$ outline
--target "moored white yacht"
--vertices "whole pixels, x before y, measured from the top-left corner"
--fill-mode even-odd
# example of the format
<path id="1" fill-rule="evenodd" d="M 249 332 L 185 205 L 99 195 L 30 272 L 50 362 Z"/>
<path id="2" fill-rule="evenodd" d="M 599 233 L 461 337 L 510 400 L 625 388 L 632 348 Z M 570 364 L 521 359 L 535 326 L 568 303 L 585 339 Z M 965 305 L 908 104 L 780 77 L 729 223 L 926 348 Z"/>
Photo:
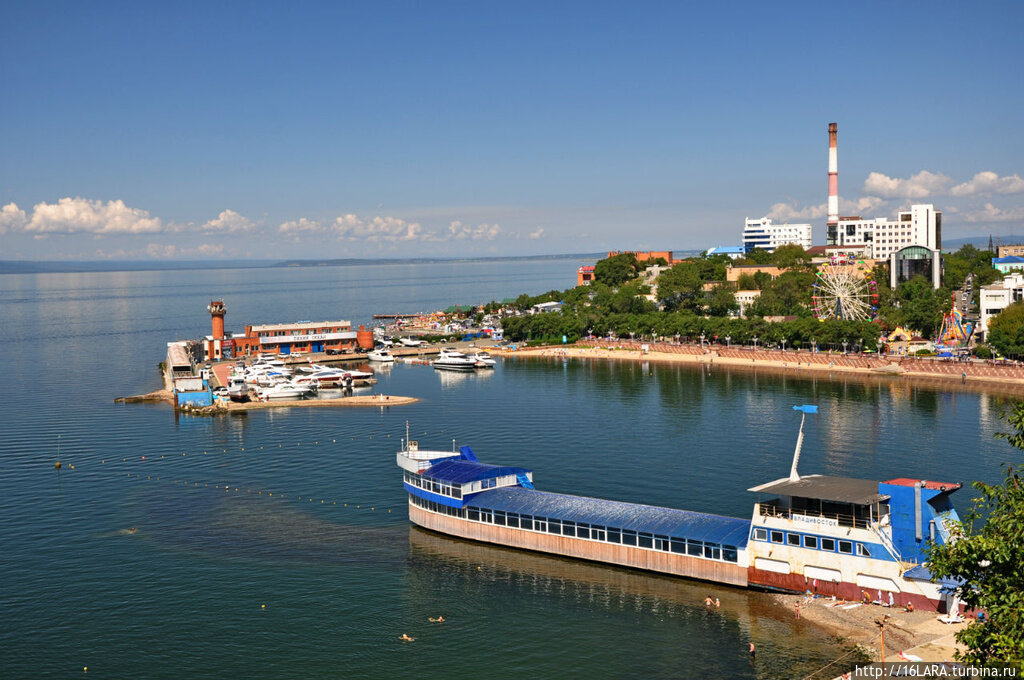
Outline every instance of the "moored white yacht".
<path id="1" fill-rule="evenodd" d="M 371 351 L 367 354 L 367 359 L 372 362 L 387 363 L 392 363 L 395 361 L 395 357 L 389 351 L 385 346 Z"/>
<path id="2" fill-rule="evenodd" d="M 476 361 L 467 356 L 461 352 L 448 348 L 441 348 L 440 355 L 432 364 L 435 369 L 439 370 L 462 371 L 472 371 L 476 366 Z"/>

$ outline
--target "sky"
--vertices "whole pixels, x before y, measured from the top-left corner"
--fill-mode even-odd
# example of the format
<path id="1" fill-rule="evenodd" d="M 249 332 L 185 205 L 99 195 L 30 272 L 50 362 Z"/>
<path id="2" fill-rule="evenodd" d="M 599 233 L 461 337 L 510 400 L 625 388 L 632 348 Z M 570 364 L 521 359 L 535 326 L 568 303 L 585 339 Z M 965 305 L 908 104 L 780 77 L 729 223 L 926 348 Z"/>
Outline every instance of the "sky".
<path id="1" fill-rule="evenodd" d="M 525 255 L 739 245 L 745 217 L 813 223 L 815 243 L 824 243 L 828 122 L 838 122 L 840 213 L 887 218 L 913 203 L 931 203 L 943 212 L 943 239 L 1024 232 L 1024 2 L 639 3 L 575 2 L 21 2 L 0 0 L 0 260 L 148 260 L 443 257 Z"/>

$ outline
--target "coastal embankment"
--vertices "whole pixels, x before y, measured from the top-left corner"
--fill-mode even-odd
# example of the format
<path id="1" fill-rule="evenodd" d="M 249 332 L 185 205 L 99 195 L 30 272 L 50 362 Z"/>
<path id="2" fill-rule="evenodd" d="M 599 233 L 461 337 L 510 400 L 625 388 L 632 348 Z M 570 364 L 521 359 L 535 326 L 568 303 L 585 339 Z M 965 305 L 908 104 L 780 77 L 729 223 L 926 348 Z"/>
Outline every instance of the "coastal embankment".
<path id="1" fill-rule="evenodd" d="M 1024 393 L 1024 367 L 1013 364 L 999 364 L 981 361 L 952 361 L 937 359 L 771 349 L 713 345 L 661 343 L 643 343 L 638 341 L 585 339 L 571 345 L 495 350 L 490 351 L 507 356 L 554 356 L 599 359 L 688 363 L 764 368 L 787 372 L 846 373 L 894 378 L 951 385 L 981 387 L 1007 392 Z"/>

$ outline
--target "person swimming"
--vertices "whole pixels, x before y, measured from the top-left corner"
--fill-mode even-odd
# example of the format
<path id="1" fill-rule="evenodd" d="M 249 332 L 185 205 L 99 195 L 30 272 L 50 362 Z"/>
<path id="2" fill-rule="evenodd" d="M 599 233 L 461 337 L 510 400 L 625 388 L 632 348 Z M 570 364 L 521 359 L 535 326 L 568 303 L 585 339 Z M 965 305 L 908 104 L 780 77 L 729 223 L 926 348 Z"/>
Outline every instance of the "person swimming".
<path id="1" fill-rule="evenodd" d="M 443 616 L 442 616 L 435 617 L 430 617 L 429 620 L 430 622 L 439 623 L 443 623 L 445 620 Z"/>
<path id="2" fill-rule="evenodd" d="M 398 639 L 404 642 L 411 642 L 416 640 L 412 637 L 405 633 L 403 633 Z"/>
<path id="3" fill-rule="evenodd" d="M 714 601 L 711 597 L 709 594 L 704 601 L 705 606 L 710 607 L 714 606 Z"/>

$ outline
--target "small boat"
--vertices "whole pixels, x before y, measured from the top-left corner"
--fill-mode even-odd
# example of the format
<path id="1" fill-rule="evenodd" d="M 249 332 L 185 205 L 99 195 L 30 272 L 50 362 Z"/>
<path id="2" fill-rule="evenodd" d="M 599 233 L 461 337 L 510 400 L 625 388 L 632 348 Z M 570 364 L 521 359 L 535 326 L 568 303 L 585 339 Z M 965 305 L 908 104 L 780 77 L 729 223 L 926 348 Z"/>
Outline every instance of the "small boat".
<path id="1" fill-rule="evenodd" d="M 298 400 L 308 398 L 312 393 L 312 389 L 291 383 L 283 382 L 266 388 L 261 389 L 258 394 L 263 401 L 281 400 Z"/>
<path id="2" fill-rule="evenodd" d="M 372 362 L 388 363 L 392 363 L 395 361 L 395 357 L 389 352 L 387 348 L 383 347 L 369 352 L 367 355 L 367 359 Z"/>
<path id="3" fill-rule="evenodd" d="M 477 368 L 495 368 L 496 362 L 488 353 L 479 350 L 474 353 L 467 356 L 474 361 Z"/>
<path id="4" fill-rule="evenodd" d="M 472 359 L 461 352 L 447 348 L 440 349 L 440 355 L 432 364 L 434 368 L 438 370 L 461 371 L 473 371 L 476 367 L 476 362 Z"/>
<path id="5" fill-rule="evenodd" d="M 247 384 L 243 375 L 239 374 L 233 374 L 229 376 L 227 388 L 228 397 L 233 401 L 242 402 L 249 400 L 249 389 Z"/>

